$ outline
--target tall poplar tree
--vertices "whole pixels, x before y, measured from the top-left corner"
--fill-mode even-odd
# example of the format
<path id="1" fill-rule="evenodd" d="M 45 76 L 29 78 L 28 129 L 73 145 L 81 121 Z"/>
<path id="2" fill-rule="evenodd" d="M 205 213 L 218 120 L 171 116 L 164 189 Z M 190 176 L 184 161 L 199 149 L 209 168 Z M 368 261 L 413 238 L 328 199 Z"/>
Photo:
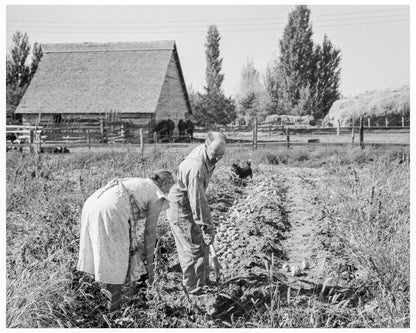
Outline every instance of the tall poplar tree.
<path id="1" fill-rule="evenodd" d="M 284 113 L 299 115 L 312 115 L 316 119 L 321 119 L 327 114 L 334 101 L 338 99 L 340 95 L 339 91 L 340 75 L 341 71 L 340 66 L 341 57 L 339 49 L 334 48 L 327 36 L 325 35 L 322 46 L 318 44 L 315 45 L 312 40 L 313 31 L 310 21 L 310 9 L 306 6 L 298 6 L 289 15 L 288 23 L 284 30 L 283 36 L 280 42 L 280 50 L 279 65 L 276 73 L 278 88 L 278 95 L 279 105 L 283 106 Z"/>
<path id="2" fill-rule="evenodd" d="M 280 42 L 279 70 L 281 78 L 280 87 L 280 97 L 287 112 L 291 112 L 296 107 L 301 96 L 302 88 L 303 92 L 307 86 L 312 83 L 314 67 L 313 56 L 314 46 L 312 38 L 312 27 L 309 21 L 310 15 L 310 10 L 307 6 L 301 5 L 289 14 L 289 21 L 283 32 L 283 36 Z"/>
<path id="3" fill-rule="evenodd" d="M 208 93 L 213 92 L 219 92 L 223 89 L 220 89 L 224 79 L 224 74 L 221 73 L 222 67 L 222 58 L 220 58 L 220 43 L 221 37 L 217 28 L 216 25 L 210 25 L 208 29 L 207 35 L 207 39 L 205 44 L 206 50 L 206 59 L 207 63 L 206 70 L 206 89 Z"/>
<path id="4" fill-rule="evenodd" d="M 236 108 L 235 101 L 230 97 L 227 98 L 224 94 L 222 89 L 222 85 L 224 78 L 224 74 L 221 73 L 222 69 L 222 59 L 220 56 L 220 43 L 221 37 L 215 24 L 208 27 L 207 38 L 205 45 L 207 65 L 206 70 L 206 87 L 204 87 L 204 93 L 198 93 L 195 99 L 195 118 L 200 124 L 204 124 L 210 126 L 213 124 L 220 124 L 225 125 L 235 120 L 236 116 Z"/>
<path id="5" fill-rule="evenodd" d="M 322 46 L 318 45 L 315 49 L 315 53 L 316 65 L 314 78 L 315 84 L 313 93 L 314 97 L 314 106 L 313 115 L 315 119 L 322 119 L 329 111 L 334 101 L 340 98 L 340 94 L 339 89 L 341 70 L 340 66 L 341 58 L 340 50 L 333 47 L 331 42 L 325 34 Z"/>

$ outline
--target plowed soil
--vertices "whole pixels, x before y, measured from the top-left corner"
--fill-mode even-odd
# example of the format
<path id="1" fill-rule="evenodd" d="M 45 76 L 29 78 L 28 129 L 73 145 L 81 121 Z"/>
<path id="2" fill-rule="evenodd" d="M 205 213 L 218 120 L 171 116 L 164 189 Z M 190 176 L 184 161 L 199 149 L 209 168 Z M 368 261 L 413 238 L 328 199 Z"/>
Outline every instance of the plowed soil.
<path id="1" fill-rule="evenodd" d="M 312 307 L 311 302 L 317 302 L 326 307 L 344 307 L 356 302 L 361 291 L 353 285 L 358 273 L 356 268 L 338 253 L 338 244 L 332 239 L 319 197 L 319 191 L 323 190 L 321 182 L 327 175 L 324 169 L 303 168 L 269 165 L 259 165 L 254 171 L 254 179 L 245 181 L 230 179 L 225 170 L 218 170 L 219 176 L 211 183 L 208 195 L 214 223 L 218 231 L 214 244 L 221 266 L 221 272 L 217 284 L 198 296 L 189 296 L 181 285 L 181 273 L 174 243 L 166 221 L 162 219 L 159 230 L 161 236 L 156 265 L 155 281 L 151 289 L 139 284 L 126 285 L 123 290 L 123 308 L 105 318 L 114 327 L 139 327 L 138 309 L 154 312 L 155 320 L 159 327 L 176 327 L 192 320 L 198 328 L 198 318 L 204 318 L 204 323 L 210 323 L 210 327 L 259 327 L 255 316 L 266 311 L 276 311 L 274 303 L 278 298 L 280 310 L 278 321 L 272 325 L 279 327 L 290 327 L 284 313 L 293 311 L 309 313 Z M 87 313 L 90 317 L 106 311 L 103 306 L 99 305 Z M 312 315 L 310 321 L 301 327 L 315 327 Z M 333 321 L 335 326 L 343 326 L 342 318 Z M 85 291 L 92 293 L 91 289 L 84 287 Z M 212 271 L 212 281 L 217 278 Z M 106 325 L 98 322 L 97 327 Z"/>

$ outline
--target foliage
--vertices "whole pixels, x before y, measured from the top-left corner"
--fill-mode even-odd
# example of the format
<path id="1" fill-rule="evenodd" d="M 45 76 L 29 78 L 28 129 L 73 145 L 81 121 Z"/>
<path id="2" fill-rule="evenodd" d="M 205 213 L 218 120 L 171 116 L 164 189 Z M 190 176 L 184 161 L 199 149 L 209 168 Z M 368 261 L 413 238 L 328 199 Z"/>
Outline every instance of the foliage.
<path id="1" fill-rule="evenodd" d="M 314 65 L 313 58 L 313 52 L 312 27 L 309 21 L 310 11 L 306 6 L 302 5 L 296 7 L 296 9 L 289 14 L 288 23 L 284 30 L 283 36 L 279 43 L 280 47 L 279 67 L 279 71 L 281 75 L 280 86 L 280 96 L 287 111 L 291 112 L 293 108 L 297 105 L 300 98 L 301 89 L 312 83 Z"/>
<path id="2" fill-rule="evenodd" d="M 30 52 L 30 46 L 28 37 L 26 33 L 22 34 L 21 32 L 17 31 L 12 38 L 13 45 L 6 59 L 6 85 L 11 85 L 13 88 L 18 87 L 22 87 L 26 86 L 29 82 L 30 72 L 30 68 L 27 63 Z"/>
<path id="3" fill-rule="evenodd" d="M 226 125 L 235 120 L 236 116 L 236 106 L 234 100 L 230 97 L 227 98 L 222 92 L 216 93 L 211 92 L 211 93 L 202 94 L 198 93 L 195 99 L 195 118 L 198 123 L 207 125 L 218 124 Z"/>
<path id="4" fill-rule="evenodd" d="M 314 77 L 315 84 L 314 93 L 314 98 L 312 115 L 316 119 L 323 119 L 328 113 L 334 101 L 338 100 L 340 96 L 339 88 L 341 71 L 339 67 L 341 59 L 340 50 L 333 47 L 331 42 L 325 34 L 322 46 L 316 45 L 315 52 L 316 65 Z"/>
<path id="5" fill-rule="evenodd" d="M 221 90 L 221 86 L 224 79 L 224 74 L 221 73 L 222 67 L 222 58 L 220 58 L 220 43 L 221 37 L 217 28 L 215 24 L 213 24 L 208 27 L 207 38 L 205 45 L 206 49 L 206 59 L 207 63 L 206 70 L 206 90 L 208 94 L 213 93 L 219 93 Z"/>
<path id="6" fill-rule="evenodd" d="M 240 96 L 239 105 L 239 112 L 240 116 L 246 116 L 252 117 L 256 116 L 259 111 L 259 103 L 258 98 L 255 92 L 253 91 L 252 91 L 241 97 Z"/>
<path id="7" fill-rule="evenodd" d="M 39 63 L 43 54 L 41 47 L 38 43 L 33 44 L 32 52 L 27 33 L 22 34 L 21 32 L 17 31 L 12 38 L 13 45 L 6 57 L 6 101 L 8 113 L 10 112 L 12 117 L 14 117 L 14 110 L 16 109 L 37 69 Z"/>
<path id="8" fill-rule="evenodd" d="M 36 72 L 39 64 L 43 55 L 43 51 L 42 50 L 41 45 L 36 42 L 35 42 L 32 48 L 32 60 L 30 69 L 31 77 L 32 79 Z"/>
<path id="9" fill-rule="evenodd" d="M 316 119 L 322 119 L 329 111 L 333 102 L 340 97 L 339 88 L 341 69 L 339 68 L 341 59 L 340 50 L 334 47 L 325 34 L 322 45 L 314 44 L 312 38 L 313 33 L 310 21 L 310 9 L 302 4 L 289 14 L 289 21 L 284 30 L 283 36 L 280 42 L 280 56 L 276 68 L 269 67 L 267 72 L 268 92 L 274 102 L 274 110 L 277 114 L 279 104 L 285 114 L 304 115 L 311 115 Z"/>
<path id="10" fill-rule="evenodd" d="M 410 285 L 410 185 L 409 165 L 405 163 L 398 164 L 382 158 L 376 160 L 370 168 L 365 169 L 339 170 L 335 176 L 328 180 L 331 184 L 325 188 L 330 191 L 322 191 L 326 204 L 325 211 L 333 223 L 330 229 L 335 238 L 340 240 L 344 252 L 365 269 L 368 275 L 367 279 L 376 302 L 375 313 L 379 320 L 381 327 L 404 327 L 409 322 L 410 310 L 410 299 L 409 295 Z"/>
<path id="11" fill-rule="evenodd" d="M 279 89 L 280 85 L 279 80 L 280 78 L 279 67 L 278 63 L 274 62 L 268 64 L 263 78 L 267 97 L 266 101 L 265 110 L 268 115 L 277 114 L 285 114 L 285 110 L 282 108 L 279 97 Z"/>
<path id="12" fill-rule="evenodd" d="M 234 100 L 230 97 L 226 98 L 221 87 L 225 75 L 221 73 L 222 67 L 222 58 L 220 58 L 220 51 L 219 49 L 221 37 L 217 28 L 216 25 L 210 25 L 208 29 L 206 45 L 206 57 L 207 61 L 206 74 L 206 87 L 204 88 L 205 92 L 196 94 L 193 95 L 194 108 L 195 112 L 194 116 L 197 123 L 206 125 L 221 124 L 225 125 L 235 120 L 236 116 L 236 106 Z"/>
<path id="13" fill-rule="evenodd" d="M 255 67 L 252 59 L 248 59 L 246 64 L 243 68 L 241 74 L 239 94 L 237 95 L 238 112 L 240 118 L 249 116 L 251 117 L 256 116 L 263 119 L 266 115 L 265 112 L 268 102 L 268 96 L 264 87 L 260 80 L 260 74 Z"/>

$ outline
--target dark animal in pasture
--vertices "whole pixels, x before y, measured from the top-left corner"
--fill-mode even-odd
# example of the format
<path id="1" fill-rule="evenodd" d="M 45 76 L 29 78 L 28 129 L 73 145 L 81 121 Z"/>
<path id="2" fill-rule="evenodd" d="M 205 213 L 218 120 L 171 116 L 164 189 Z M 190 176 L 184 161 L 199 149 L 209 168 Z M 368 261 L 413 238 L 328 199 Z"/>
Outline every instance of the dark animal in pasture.
<path id="1" fill-rule="evenodd" d="M 163 120 L 159 122 L 156 126 L 155 131 L 157 132 L 159 140 L 162 142 L 170 142 L 172 141 L 172 137 L 175 126 L 175 123 L 170 119 L 166 119 L 168 120 Z"/>
<path id="2" fill-rule="evenodd" d="M 187 123 L 182 119 L 180 119 L 178 123 L 178 127 L 179 135 L 180 137 L 184 137 L 185 135 L 185 134 L 187 127 Z"/>
<path id="3" fill-rule="evenodd" d="M 246 161 L 241 166 L 237 163 L 233 163 L 231 167 L 231 171 L 235 176 L 237 178 L 244 179 L 250 177 L 251 180 L 253 176 L 253 173 L 251 167 L 251 163 L 250 161 Z"/>
<path id="4" fill-rule="evenodd" d="M 15 133 L 6 133 L 6 140 L 10 141 L 12 143 L 17 140 L 17 137 Z"/>
<path id="5" fill-rule="evenodd" d="M 68 148 L 66 147 L 57 146 L 52 149 L 52 153 L 57 154 L 63 154 L 68 153 L 70 152 Z"/>
<path id="6" fill-rule="evenodd" d="M 193 138 L 194 129 L 194 125 L 192 121 L 189 118 L 186 124 L 187 125 L 186 130 L 188 138 L 192 140 Z"/>
<path id="7" fill-rule="evenodd" d="M 186 121 L 180 119 L 178 123 L 179 138 L 183 138 L 187 137 L 187 139 L 192 140 L 193 140 L 193 135 L 195 126 L 194 126 L 193 122 L 189 119 Z"/>

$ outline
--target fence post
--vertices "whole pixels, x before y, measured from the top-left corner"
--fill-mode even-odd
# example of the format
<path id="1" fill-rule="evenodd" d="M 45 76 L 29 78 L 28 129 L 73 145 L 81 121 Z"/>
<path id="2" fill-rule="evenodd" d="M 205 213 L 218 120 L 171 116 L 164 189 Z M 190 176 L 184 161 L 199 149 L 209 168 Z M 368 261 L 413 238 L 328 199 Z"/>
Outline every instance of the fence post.
<path id="1" fill-rule="evenodd" d="M 91 145 L 90 138 L 89 129 L 86 129 L 86 133 L 87 139 L 88 147 L 89 151 L 91 149 Z"/>
<path id="2" fill-rule="evenodd" d="M 364 125 L 363 116 L 360 116 L 360 146 L 362 150 L 364 147 Z"/>
<path id="3" fill-rule="evenodd" d="M 253 117 L 253 123 L 252 127 L 253 133 L 253 149 L 256 150 L 257 150 L 257 117 Z"/>
<path id="4" fill-rule="evenodd" d="M 153 137 L 154 147 L 156 150 L 157 139 L 158 141 L 158 135 L 156 131 L 153 133 Z"/>
<path id="5" fill-rule="evenodd" d="M 355 137 L 355 133 L 354 122 L 352 125 L 352 130 L 351 134 L 352 146 L 354 143 Z"/>
<path id="6" fill-rule="evenodd" d="M 403 115 L 402 118 L 402 127 L 406 126 L 404 125 L 405 121 L 404 116 Z"/>
<path id="7" fill-rule="evenodd" d="M 141 156 L 143 157 L 144 148 L 143 141 L 143 131 L 141 127 L 139 130 L 140 142 Z"/>
<path id="8" fill-rule="evenodd" d="M 29 135 L 30 153 L 33 153 L 34 151 L 33 142 L 34 144 L 34 130 L 32 129 L 29 130 Z"/>
<path id="9" fill-rule="evenodd" d="M 289 128 L 290 127 L 286 126 L 286 136 L 287 148 L 291 147 L 290 146 L 290 137 Z"/>
<path id="10" fill-rule="evenodd" d="M 368 121 L 368 127 L 371 127 L 371 119 L 369 116 Z"/>
<path id="11" fill-rule="evenodd" d="M 36 154 L 41 153 L 41 129 L 38 134 L 38 130 L 36 129 L 35 137 L 36 149 Z"/>
<path id="12" fill-rule="evenodd" d="M 124 143 L 126 142 L 126 138 L 125 133 L 124 124 L 121 124 L 120 135 L 122 142 Z"/>
<path id="13" fill-rule="evenodd" d="M 387 114 L 385 120 L 386 127 L 388 127 L 388 121 Z"/>
<path id="14" fill-rule="evenodd" d="M 108 143 L 108 141 L 106 125 L 103 119 L 100 119 L 100 128 L 102 137 L 102 141 L 105 143 Z"/>
<path id="15" fill-rule="evenodd" d="M 339 137 L 340 133 L 340 121 L 338 118 L 337 123 L 337 134 Z"/>

